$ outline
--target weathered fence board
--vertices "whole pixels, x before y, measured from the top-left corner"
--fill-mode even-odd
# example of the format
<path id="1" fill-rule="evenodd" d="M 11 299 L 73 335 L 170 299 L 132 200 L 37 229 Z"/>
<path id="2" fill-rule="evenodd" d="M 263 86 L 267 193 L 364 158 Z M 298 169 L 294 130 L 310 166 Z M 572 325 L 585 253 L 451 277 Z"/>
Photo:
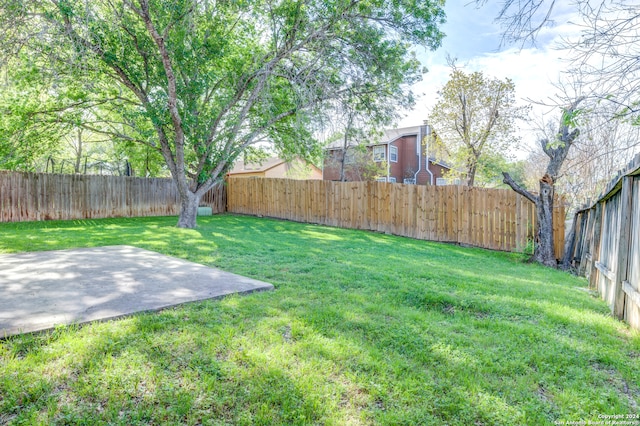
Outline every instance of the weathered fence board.
<path id="1" fill-rule="evenodd" d="M 628 299 L 625 303 L 624 310 L 624 318 L 631 324 L 637 328 L 640 328 L 640 177 L 636 176 L 633 180 L 632 185 L 632 194 L 630 218 L 630 229 L 629 234 L 630 238 L 627 259 L 627 274 L 626 279 L 623 283 L 623 292 Z"/>
<path id="2" fill-rule="evenodd" d="M 307 222 L 347 228 L 372 230 L 421 239 L 456 243 L 507 251 L 522 251 L 533 234 L 535 226 L 535 206 L 523 197 L 510 190 L 502 190 L 453 186 L 423 186 L 369 182 L 342 182 L 254 178 L 230 178 L 228 182 L 228 198 L 227 207 L 229 212 L 279 218 L 301 222 Z M 554 225 L 554 234 L 557 258 L 561 258 L 564 245 L 564 205 L 556 206 Z"/>
<path id="3" fill-rule="evenodd" d="M 597 290 L 603 299 L 607 301 L 613 314 L 629 323 L 633 328 L 640 328 L 640 154 L 627 166 L 626 170 L 620 172 L 594 204 L 579 211 L 576 216 L 576 220 L 580 225 L 576 230 L 574 250 L 571 259 L 578 272 L 588 277 L 591 288 Z"/>
<path id="4" fill-rule="evenodd" d="M 9 222 L 43 220 L 58 220 L 119 217 L 174 215 L 178 214 L 180 206 L 177 191 L 172 179 L 123 177 L 115 176 L 43 174 L 0 171 L 0 222 Z M 226 208 L 226 195 L 224 186 L 220 185 L 202 196 L 201 205 L 210 206 L 215 213 L 224 212 Z"/>

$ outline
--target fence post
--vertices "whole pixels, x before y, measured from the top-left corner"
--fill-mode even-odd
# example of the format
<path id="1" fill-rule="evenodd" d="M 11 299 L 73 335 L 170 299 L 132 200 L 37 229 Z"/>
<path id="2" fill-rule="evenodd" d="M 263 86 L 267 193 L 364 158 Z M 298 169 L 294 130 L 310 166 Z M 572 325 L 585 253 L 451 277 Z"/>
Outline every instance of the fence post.
<path id="1" fill-rule="evenodd" d="M 597 289 L 597 275 L 599 272 L 595 265 L 597 260 L 599 257 L 601 242 L 601 235 L 603 203 L 602 202 L 598 202 L 595 207 L 593 231 L 590 248 L 591 260 L 591 268 L 589 276 L 589 287 L 592 289 Z"/>
<path id="2" fill-rule="evenodd" d="M 571 225 L 571 229 L 568 235 L 564 242 L 563 252 L 560 258 L 561 260 L 561 266 L 563 270 L 568 270 L 573 264 L 574 257 L 574 253 L 576 249 L 579 229 L 578 224 L 580 214 L 577 210 L 574 214 Z"/>
<path id="3" fill-rule="evenodd" d="M 558 197 L 554 199 L 554 207 L 552 212 L 553 220 L 553 236 L 554 254 L 557 259 L 562 261 L 565 249 L 565 223 L 566 215 L 564 202 L 564 198 Z"/>
<path id="4" fill-rule="evenodd" d="M 624 315 L 625 294 L 623 290 L 623 282 L 627 281 L 628 259 L 629 255 L 630 233 L 632 202 L 632 182 L 633 177 L 625 176 L 622 180 L 622 187 L 620 205 L 620 216 L 618 250 L 618 260 L 616 270 L 615 289 L 614 314 L 618 319 L 623 319 Z"/>
<path id="5" fill-rule="evenodd" d="M 590 228 L 592 224 L 591 220 L 592 216 L 592 210 L 590 209 L 588 210 L 583 210 L 581 214 L 581 222 L 580 245 L 578 249 L 579 256 L 578 261 L 578 275 L 583 275 L 586 267 L 585 263 L 586 259 L 588 238 L 588 233 L 590 232 Z"/>

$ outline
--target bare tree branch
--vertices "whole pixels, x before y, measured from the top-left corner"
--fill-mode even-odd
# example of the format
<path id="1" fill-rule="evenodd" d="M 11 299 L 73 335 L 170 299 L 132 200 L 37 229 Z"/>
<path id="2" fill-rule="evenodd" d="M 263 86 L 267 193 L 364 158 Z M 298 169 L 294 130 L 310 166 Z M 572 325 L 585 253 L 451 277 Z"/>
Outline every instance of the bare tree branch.
<path id="1" fill-rule="evenodd" d="M 508 185 L 517 193 L 523 196 L 535 204 L 538 203 L 538 197 L 534 195 L 525 189 L 521 187 L 518 183 L 513 180 L 509 173 L 503 171 L 503 183 Z"/>

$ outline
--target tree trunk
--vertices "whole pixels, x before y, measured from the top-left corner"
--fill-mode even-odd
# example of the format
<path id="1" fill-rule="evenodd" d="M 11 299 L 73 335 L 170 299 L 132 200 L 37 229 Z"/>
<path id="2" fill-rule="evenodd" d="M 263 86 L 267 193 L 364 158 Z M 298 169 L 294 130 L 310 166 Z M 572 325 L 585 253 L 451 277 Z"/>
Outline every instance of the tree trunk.
<path id="1" fill-rule="evenodd" d="M 557 267 L 557 263 L 555 255 L 554 245 L 553 224 L 553 204 L 554 192 L 553 181 L 545 178 L 549 177 L 545 175 L 540 181 L 540 193 L 536 204 L 537 224 L 538 222 L 537 242 L 533 257 L 535 261 L 551 267 Z"/>
<path id="2" fill-rule="evenodd" d="M 504 178 L 503 182 L 511 187 L 516 192 L 524 196 L 536 205 L 537 223 L 536 246 L 532 260 L 548 266 L 557 267 L 554 246 L 553 221 L 554 184 L 569 150 L 580 133 L 579 129 L 570 130 L 571 123 L 578 113 L 577 106 L 584 99 L 580 97 L 573 102 L 570 106 L 564 109 L 557 134 L 557 140 L 552 143 L 545 139 L 540 140 L 541 148 L 549 158 L 546 174 L 540 180 L 540 193 L 536 196 L 518 185 L 507 173 L 503 172 Z"/>
<path id="3" fill-rule="evenodd" d="M 77 146 L 75 163 L 74 167 L 74 171 L 77 175 L 78 174 L 80 173 L 80 169 L 82 154 L 83 154 L 82 143 L 82 129 L 78 129 L 77 134 L 77 140 L 78 144 Z"/>
<path id="4" fill-rule="evenodd" d="M 467 186 L 471 188 L 472 187 L 474 186 L 475 175 L 475 171 L 473 171 L 473 172 L 468 178 L 467 182 Z"/>
<path id="5" fill-rule="evenodd" d="M 180 199 L 181 205 L 177 227 L 182 228 L 187 228 L 192 229 L 196 227 L 197 223 L 197 210 L 199 206 L 200 197 L 196 196 L 193 192 L 187 190 L 186 193 L 181 193 Z"/>
<path id="6" fill-rule="evenodd" d="M 353 117 L 350 113 L 349 117 L 343 140 L 342 157 L 340 163 L 340 182 L 345 182 L 346 180 L 345 168 L 345 164 L 347 153 L 349 146 L 349 132 L 350 134 L 353 118 Z"/>
<path id="7" fill-rule="evenodd" d="M 345 168 L 345 162 L 347 151 L 346 153 L 346 148 L 343 148 L 342 153 L 342 157 L 340 163 L 340 179 L 339 177 L 340 182 L 344 182 L 346 181 Z"/>
<path id="8" fill-rule="evenodd" d="M 535 195 L 519 186 L 511 177 L 508 173 L 503 172 L 504 179 L 503 182 L 508 185 L 516 192 L 528 199 L 536 206 L 536 215 L 537 221 L 536 234 L 536 241 L 534 253 L 532 260 L 550 267 L 557 267 L 557 261 L 555 255 L 554 245 L 553 226 L 554 181 L 549 175 L 545 175 L 540 181 L 540 195 Z"/>
<path id="9" fill-rule="evenodd" d="M 475 182 L 475 177 L 477 169 L 477 158 L 474 158 L 473 162 L 467 166 L 467 186 L 469 187 L 473 187 Z"/>

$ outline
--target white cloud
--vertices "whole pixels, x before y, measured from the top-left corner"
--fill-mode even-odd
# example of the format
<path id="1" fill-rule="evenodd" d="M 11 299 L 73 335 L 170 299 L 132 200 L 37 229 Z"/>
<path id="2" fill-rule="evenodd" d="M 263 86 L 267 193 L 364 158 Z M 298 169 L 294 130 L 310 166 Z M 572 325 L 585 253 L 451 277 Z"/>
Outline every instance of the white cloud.
<path id="1" fill-rule="evenodd" d="M 467 72 L 482 71 L 487 77 L 510 78 L 515 82 L 516 96 L 520 104 L 530 104 L 530 100 L 538 102 L 552 103 L 559 90 L 553 85 L 560 81 L 563 72 L 569 65 L 565 59 L 568 52 L 557 49 L 558 44 L 563 38 L 574 37 L 579 30 L 569 22 L 577 15 L 564 14 L 553 26 L 542 28 L 537 46 L 522 48 L 511 48 L 500 51 L 490 51 L 478 52 L 465 61 L 458 62 Z M 402 126 L 410 126 L 422 123 L 437 100 L 437 91 L 447 82 L 450 70 L 447 65 L 443 55 L 439 52 L 428 57 L 424 56 L 422 61 L 430 68 L 423 80 L 412 88 L 419 97 L 415 109 L 407 113 L 406 117 L 398 124 Z M 521 126 L 520 132 L 525 143 L 530 144 L 536 140 L 534 125 L 525 124 Z M 532 117 L 539 117 L 550 112 L 551 108 L 533 104 Z"/>
<path id="2" fill-rule="evenodd" d="M 544 101 L 553 96 L 557 91 L 553 84 L 558 82 L 561 72 L 566 69 L 566 64 L 560 57 L 560 52 L 554 50 L 531 48 L 521 50 L 513 49 L 493 54 L 487 54 L 473 59 L 469 65 L 471 71 L 481 71 L 486 75 L 502 79 L 509 78 L 514 81 L 516 89 L 516 96 L 520 102 L 528 102 L 525 100 Z"/>
<path id="3" fill-rule="evenodd" d="M 481 71 L 488 77 L 493 77 L 502 79 L 509 78 L 514 81 L 516 88 L 516 96 L 519 102 L 528 104 L 527 100 L 544 101 L 553 96 L 556 90 L 553 84 L 557 83 L 561 72 L 565 69 L 566 65 L 559 56 L 559 52 L 546 49 L 529 48 L 521 50 L 511 49 L 496 53 L 487 53 L 476 57 L 461 65 L 467 72 Z M 413 87 L 414 92 L 420 97 L 415 108 L 402 123 L 414 120 L 418 117 L 426 117 L 430 108 L 436 103 L 438 90 L 447 82 L 451 68 L 444 64 L 439 64 L 431 67 L 423 80 Z"/>

